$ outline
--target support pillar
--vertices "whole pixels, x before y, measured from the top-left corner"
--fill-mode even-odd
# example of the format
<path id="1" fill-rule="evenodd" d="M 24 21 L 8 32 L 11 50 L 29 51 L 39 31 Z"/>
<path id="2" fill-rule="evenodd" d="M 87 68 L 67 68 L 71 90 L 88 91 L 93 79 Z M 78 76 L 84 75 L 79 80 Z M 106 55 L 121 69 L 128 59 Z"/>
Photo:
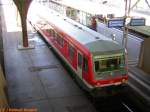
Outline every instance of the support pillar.
<path id="1" fill-rule="evenodd" d="M 27 30 L 27 22 L 26 24 L 28 10 L 30 5 L 32 1 L 33 0 L 13 0 L 16 5 L 19 12 L 21 18 L 22 32 L 22 40 L 21 45 L 17 46 L 20 48 L 18 49 L 23 49 L 34 48 L 34 46 L 33 45 L 29 45 L 28 37 Z"/>

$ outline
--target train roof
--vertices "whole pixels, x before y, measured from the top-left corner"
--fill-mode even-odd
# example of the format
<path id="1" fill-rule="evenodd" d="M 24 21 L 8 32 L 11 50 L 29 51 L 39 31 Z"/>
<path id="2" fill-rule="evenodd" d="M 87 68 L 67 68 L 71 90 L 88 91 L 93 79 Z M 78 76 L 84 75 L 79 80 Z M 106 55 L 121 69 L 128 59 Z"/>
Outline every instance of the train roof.
<path id="1" fill-rule="evenodd" d="M 102 35 L 101 34 L 94 31 L 70 19 L 69 18 L 58 15 L 58 13 L 55 13 L 51 10 L 47 8 L 43 7 L 44 8 L 37 8 L 43 10 L 45 8 L 44 12 L 40 13 L 40 15 L 46 19 L 49 22 L 53 24 L 64 32 L 66 33 L 66 31 L 68 35 L 76 40 L 83 45 L 93 53 L 102 52 L 109 52 L 121 50 L 123 49 L 123 47 L 115 41 Z M 42 11 L 37 11 L 36 9 L 36 12 L 40 12 Z M 52 15 L 54 16 L 49 16 Z"/>
<path id="2" fill-rule="evenodd" d="M 124 10 L 120 9 L 115 8 L 117 7 L 105 5 L 104 4 L 96 3 L 90 1 L 86 1 L 86 2 L 82 0 L 51 0 L 54 2 L 64 6 L 73 8 L 87 13 L 95 15 L 99 15 L 104 14 L 102 15 L 113 14 L 117 15 L 121 16 L 120 15 L 124 15 Z M 121 13 L 122 11 L 122 14 Z"/>

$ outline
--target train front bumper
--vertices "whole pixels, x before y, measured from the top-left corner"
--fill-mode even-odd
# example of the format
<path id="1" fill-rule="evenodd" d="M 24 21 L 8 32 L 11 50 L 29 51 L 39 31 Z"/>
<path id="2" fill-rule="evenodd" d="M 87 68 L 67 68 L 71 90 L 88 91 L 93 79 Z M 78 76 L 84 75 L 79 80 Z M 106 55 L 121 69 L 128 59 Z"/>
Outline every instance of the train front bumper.
<path id="1" fill-rule="evenodd" d="M 126 83 L 121 83 L 123 84 L 116 85 L 112 85 L 101 87 L 96 87 L 90 92 L 92 96 L 97 97 L 104 97 L 116 95 L 125 93 L 127 91 L 127 87 L 128 87 Z"/>

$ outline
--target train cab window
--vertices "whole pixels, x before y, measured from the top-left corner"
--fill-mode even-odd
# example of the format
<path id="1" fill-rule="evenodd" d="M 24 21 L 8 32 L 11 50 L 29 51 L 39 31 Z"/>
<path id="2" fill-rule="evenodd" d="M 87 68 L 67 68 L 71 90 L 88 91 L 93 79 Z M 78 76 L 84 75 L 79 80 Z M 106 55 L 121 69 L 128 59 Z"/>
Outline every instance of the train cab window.
<path id="1" fill-rule="evenodd" d="M 84 71 L 88 71 L 88 62 L 87 58 L 84 57 L 83 60 L 83 69 Z"/>
<path id="2" fill-rule="evenodd" d="M 99 68 L 100 64 L 99 66 L 99 61 L 96 61 L 94 62 L 95 66 L 95 71 L 98 72 Z"/>
<path id="3" fill-rule="evenodd" d="M 79 52 L 78 54 L 78 67 L 81 68 L 82 68 L 82 56 Z"/>
<path id="4" fill-rule="evenodd" d="M 100 67 L 101 71 L 102 69 L 106 69 L 108 64 L 107 65 L 107 60 L 101 60 L 100 63 Z"/>
<path id="5" fill-rule="evenodd" d="M 75 51 L 74 47 L 73 46 L 69 44 L 68 47 L 68 52 L 70 59 L 73 59 Z"/>
<path id="6" fill-rule="evenodd" d="M 95 68 L 95 72 L 99 72 L 110 71 L 118 69 L 122 67 L 123 62 L 121 62 L 121 57 L 112 57 L 114 58 L 109 58 L 98 60 L 94 62 Z"/>

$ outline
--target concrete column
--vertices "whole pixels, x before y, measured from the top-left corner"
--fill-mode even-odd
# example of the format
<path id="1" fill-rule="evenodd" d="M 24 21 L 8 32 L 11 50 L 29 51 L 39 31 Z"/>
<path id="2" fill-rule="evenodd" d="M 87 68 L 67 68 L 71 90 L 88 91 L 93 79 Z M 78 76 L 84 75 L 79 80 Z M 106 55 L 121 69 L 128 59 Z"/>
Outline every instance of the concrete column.
<path id="1" fill-rule="evenodd" d="M 26 48 L 30 47 L 29 44 L 28 40 L 27 27 L 26 21 L 27 17 L 28 10 L 30 5 L 32 1 L 33 0 L 13 0 L 17 7 L 21 18 L 22 32 L 22 39 L 23 37 L 22 42 L 22 47 Z"/>

